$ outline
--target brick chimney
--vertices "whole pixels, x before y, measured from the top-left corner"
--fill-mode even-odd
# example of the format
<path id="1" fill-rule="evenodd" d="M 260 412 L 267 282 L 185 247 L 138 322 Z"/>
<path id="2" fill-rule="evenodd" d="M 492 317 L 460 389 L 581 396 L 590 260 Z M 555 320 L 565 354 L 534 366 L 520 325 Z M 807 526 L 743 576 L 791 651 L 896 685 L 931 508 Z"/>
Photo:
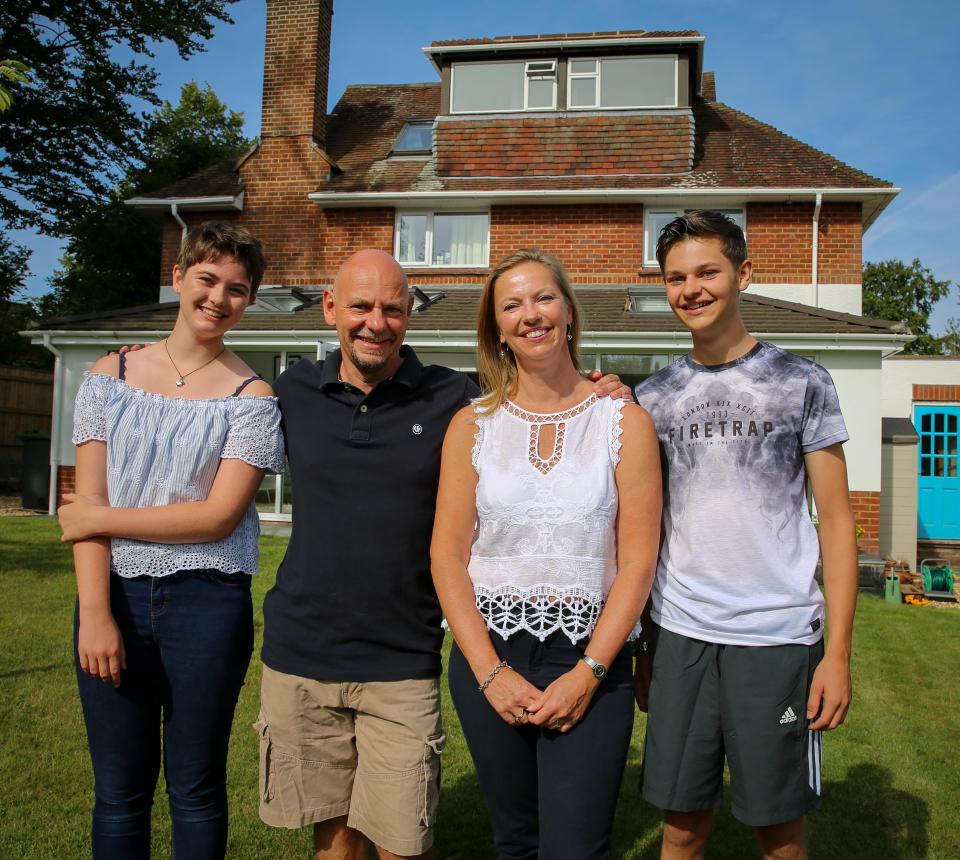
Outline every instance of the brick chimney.
<path id="1" fill-rule="evenodd" d="M 334 0 L 267 0 L 266 48 L 265 53 L 261 135 L 263 141 L 281 137 L 300 137 L 311 139 L 322 146 L 325 141 L 331 28 Z"/>

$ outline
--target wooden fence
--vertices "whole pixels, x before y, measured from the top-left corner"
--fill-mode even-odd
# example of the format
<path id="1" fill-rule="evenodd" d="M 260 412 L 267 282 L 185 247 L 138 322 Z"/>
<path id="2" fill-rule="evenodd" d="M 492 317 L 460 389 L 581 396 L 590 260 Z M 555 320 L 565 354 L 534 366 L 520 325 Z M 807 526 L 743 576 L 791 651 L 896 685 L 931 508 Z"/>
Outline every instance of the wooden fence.
<path id="1" fill-rule="evenodd" d="M 51 428 L 53 384 L 53 371 L 46 371 L 0 366 L 0 459 L 19 462 L 21 447 L 18 437 L 24 433 L 37 431 L 50 434 Z"/>

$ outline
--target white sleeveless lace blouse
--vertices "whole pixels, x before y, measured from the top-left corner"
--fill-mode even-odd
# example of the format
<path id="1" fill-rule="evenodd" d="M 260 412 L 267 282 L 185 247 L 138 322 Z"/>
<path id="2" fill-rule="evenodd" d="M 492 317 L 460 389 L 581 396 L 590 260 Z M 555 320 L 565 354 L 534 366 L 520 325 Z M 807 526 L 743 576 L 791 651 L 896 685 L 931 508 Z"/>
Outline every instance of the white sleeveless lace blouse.
<path id="1" fill-rule="evenodd" d="M 529 413 L 509 401 L 488 416 L 478 414 L 472 461 L 479 478 L 476 491 L 478 521 L 468 569 L 474 587 L 477 606 L 489 629 L 506 638 L 521 629 L 543 639 L 560 629 L 575 643 L 591 634 L 617 572 L 615 527 L 618 505 L 615 471 L 619 457 L 623 401 L 591 396 L 578 405 L 558 414 Z M 540 427 L 556 424 L 556 440 L 552 454 L 544 459 L 537 453 Z"/>

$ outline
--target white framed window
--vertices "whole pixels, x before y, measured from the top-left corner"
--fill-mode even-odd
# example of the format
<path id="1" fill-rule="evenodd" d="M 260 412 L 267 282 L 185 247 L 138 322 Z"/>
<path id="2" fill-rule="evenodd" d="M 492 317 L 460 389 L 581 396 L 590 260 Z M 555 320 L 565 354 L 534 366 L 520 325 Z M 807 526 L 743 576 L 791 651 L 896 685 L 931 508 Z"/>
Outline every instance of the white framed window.
<path id="1" fill-rule="evenodd" d="M 662 208 L 647 208 L 644 217 L 644 255 L 643 266 L 648 267 L 658 267 L 656 256 L 656 246 L 662 229 L 675 218 L 695 210 L 691 208 L 666 209 Z M 718 208 L 705 206 L 700 208 L 718 212 L 727 216 L 743 230 L 746 236 L 746 221 L 744 208 Z"/>
<path id="2" fill-rule="evenodd" d="M 523 60 L 470 63 L 453 63 L 451 70 L 451 113 L 513 112 L 556 109 L 557 73 L 556 60 L 521 61 Z"/>
<path id="3" fill-rule="evenodd" d="M 489 263 L 489 212 L 439 212 L 407 211 L 397 212 L 395 224 L 395 258 L 404 266 L 454 267 L 470 266 L 486 267 Z"/>
<path id="4" fill-rule="evenodd" d="M 567 99 L 569 110 L 676 107 L 678 102 L 678 55 L 658 55 L 593 58 L 571 58 L 568 62 L 568 76 Z"/>
<path id="5" fill-rule="evenodd" d="M 392 148 L 391 154 L 418 154 L 431 152 L 433 143 L 433 120 L 415 121 L 405 123 Z"/>

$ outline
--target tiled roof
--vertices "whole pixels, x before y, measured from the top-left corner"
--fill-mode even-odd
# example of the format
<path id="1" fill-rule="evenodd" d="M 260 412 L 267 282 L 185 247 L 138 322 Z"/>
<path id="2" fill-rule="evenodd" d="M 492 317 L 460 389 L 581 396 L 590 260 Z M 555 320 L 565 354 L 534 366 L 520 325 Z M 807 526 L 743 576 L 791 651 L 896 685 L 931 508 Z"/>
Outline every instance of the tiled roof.
<path id="1" fill-rule="evenodd" d="M 639 29 L 597 32 L 519 35 L 433 41 L 430 48 L 454 47 L 475 45 L 480 46 L 543 41 L 596 40 L 620 38 L 672 38 L 697 37 L 701 35 L 697 30 L 666 31 L 649 31 Z"/>
<path id="2" fill-rule="evenodd" d="M 158 199 L 221 196 L 234 196 L 242 191 L 242 184 L 238 172 L 240 166 L 251 154 L 253 150 L 248 150 L 242 154 L 216 163 L 199 171 L 191 176 L 154 191 L 140 195 L 141 198 Z"/>
<path id="3" fill-rule="evenodd" d="M 854 334 L 902 334 L 902 324 L 840 313 L 746 293 L 742 296 L 741 311 L 748 330 L 758 333 L 783 334 L 799 333 L 849 335 Z M 584 330 L 596 332 L 683 332 L 684 328 L 672 313 L 629 313 L 627 309 L 628 288 L 591 288 L 577 290 L 584 315 Z M 175 302 L 92 314 L 45 320 L 36 327 L 41 330 L 100 331 L 110 332 L 170 330 L 176 319 L 178 307 Z M 414 313 L 409 327 L 411 331 L 474 331 L 480 288 L 442 288 L 447 295 L 420 313 Z M 329 331 L 333 329 L 324 321 L 321 303 L 316 303 L 292 314 L 252 314 L 245 316 L 237 326 L 237 331 Z M 431 285 L 427 291 L 433 295 L 441 289 Z"/>
<path id="4" fill-rule="evenodd" d="M 438 122 L 435 133 L 436 172 L 442 177 L 637 174 L 678 174 L 690 171 L 693 156 L 691 115 L 675 114 L 667 115 L 562 116 L 546 117 L 527 116 L 520 119 L 511 116 L 483 119 L 444 118 Z"/>
<path id="5" fill-rule="evenodd" d="M 440 108 L 440 84 L 418 84 L 349 86 L 329 118 L 326 151 L 341 169 L 316 190 L 323 192 L 367 192 L 454 191 L 616 189 L 685 189 L 810 187 L 857 188 L 892 187 L 890 183 L 867 174 L 723 103 L 697 99 L 692 110 L 695 130 L 692 169 L 679 171 L 665 155 L 652 176 L 644 166 L 645 153 L 628 154 L 643 134 L 632 126 L 638 120 L 654 127 L 669 117 L 654 113 L 633 117 L 612 113 L 599 135 L 607 155 L 591 153 L 596 174 L 555 175 L 575 169 L 562 162 L 562 146 L 570 138 L 568 124 L 583 122 L 582 118 L 549 119 L 507 115 L 502 118 L 478 120 L 444 119 L 439 122 L 438 155 L 440 169 L 430 157 L 390 157 L 390 151 L 406 121 L 435 118 Z M 226 161 L 146 197 L 236 195 L 239 180 Z M 551 123 L 558 136 L 538 144 L 561 164 L 529 161 L 510 166 L 516 152 L 508 148 L 521 139 L 521 155 L 538 137 L 537 124 Z M 451 154 L 447 126 L 456 129 L 464 156 Z M 481 137 L 481 130 L 495 129 L 492 139 Z M 481 160 L 466 161 L 469 147 Z M 527 175 L 540 168 L 548 177 Z M 458 175 L 441 175 L 459 165 Z M 486 176 L 464 175 L 486 171 Z"/>

